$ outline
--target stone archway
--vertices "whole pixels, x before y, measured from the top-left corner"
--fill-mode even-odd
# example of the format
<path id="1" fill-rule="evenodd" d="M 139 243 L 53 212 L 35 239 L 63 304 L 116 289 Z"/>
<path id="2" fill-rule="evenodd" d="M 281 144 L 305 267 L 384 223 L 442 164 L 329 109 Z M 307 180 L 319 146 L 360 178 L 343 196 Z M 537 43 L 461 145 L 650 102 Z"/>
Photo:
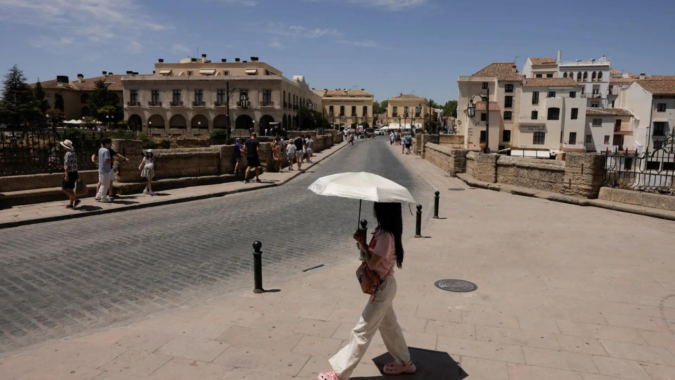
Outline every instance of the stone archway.
<path id="1" fill-rule="evenodd" d="M 259 130 L 261 134 L 265 134 L 266 129 L 267 131 L 267 135 L 272 135 L 272 128 L 269 123 L 273 123 L 275 121 L 273 117 L 269 115 L 265 115 L 261 117 L 259 126 Z"/>
<path id="2" fill-rule="evenodd" d="M 214 129 L 227 129 L 229 123 L 228 119 L 226 115 L 219 115 L 217 116 L 216 116 L 213 122 L 214 124 Z"/>
<path id="3" fill-rule="evenodd" d="M 244 114 L 245 115 L 241 115 L 236 119 L 235 124 L 235 128 L 238 129 L 244 129 L 249 130 L 254 127 L 253 119 L 249 116 Z"/>
<path id="4" fill-rule="evenodd" d="M 208 119 L 203 115 L 195 115 L 192 119 L 191 124 L 191 128 L 194 129 L 208 129 L 209 125 L 208 124 Z"/>
<path id="5" fill-rule="evenodd" d="M 148 119 L 148 130 L 151 135 L 152 135 L 153 130 L 155 130 L 160 131 L 160 132 L 165 130 L 165 122 L 162 116 L 155 114 Z"/>
<path id="6" fill-rule="evenodd" d="M 128 127 L 133 131 L 141 131 L 142 127 L 142 120 L 140 116 L 138 115 L 132 115 L 128 118 L 127 123 Z"/>
<path id="7" fill-rule="evenodd" d="M 170 120 L 170 128 L 175 128 L 186 129 L 187 127 L 186 118 L 181 115 L 174 115 Z"/>

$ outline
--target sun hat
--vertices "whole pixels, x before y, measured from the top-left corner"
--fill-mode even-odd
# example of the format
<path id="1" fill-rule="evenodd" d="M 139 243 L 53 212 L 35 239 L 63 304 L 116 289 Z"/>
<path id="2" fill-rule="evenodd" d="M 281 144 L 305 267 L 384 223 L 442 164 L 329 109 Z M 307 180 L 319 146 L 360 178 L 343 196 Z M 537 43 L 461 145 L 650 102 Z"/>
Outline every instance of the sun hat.
<path id="1" fill-rule="evenodd" d="M 59 143 L 65 148 L 69 150 L 74 150 L 73 145 L 71 140 L 64 140 L 64 141 Z"/>
<path id="2" fill-rule="evenodd" d="M 148 153 L 153 153 L 153 150 L 152 149 L 148 149 L 147 152 Z"/>
<path id="3" fill-rule="evenodd" d="M 238 142 L 239 141 L 240 141 L 242 140 L 238 137 L 234 140 Z"/>

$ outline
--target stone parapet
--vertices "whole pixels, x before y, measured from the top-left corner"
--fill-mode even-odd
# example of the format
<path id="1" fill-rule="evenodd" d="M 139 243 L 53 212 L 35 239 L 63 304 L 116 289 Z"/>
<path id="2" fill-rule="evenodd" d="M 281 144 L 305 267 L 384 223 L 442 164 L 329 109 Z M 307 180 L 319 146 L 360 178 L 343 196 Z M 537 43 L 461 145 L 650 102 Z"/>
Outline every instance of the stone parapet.
<path id="1" fill-rule="evenodd" d="M 468 150 L 458 149 L 453 149 L 435 144 L 431 143 L 427 143 L 425 147 L 425 159 L 439 167 L 452 176 L 455 176 L 459 173 L 464 173 L 466 170 L 466 157 L 469 152 Z"/>
<path id="2" fill-rule="evenodd" d="M 565 166 L 564 186 L 562 192 L 569 195 L 575 195 L 590 199 L 597 198 L 600 188 L 604 182 L 605 156 L 596 154 L 572 153 L 567 153 L 565 158 L 566 168 Z"/>
<path id="3" fill-rule="evenodd" d="M 455 149 L 463 149 L 464 145 L 464 135 L 439 135 L 439 145 L 449 147 Z"/>
<path id="4" fill-rule="evenodd" d="M 675 196 L 650 193 L 638 191 L 613 188 L 603 187 L 600 189 L 598 199 L 607 201 L 616 202 L 633 205 L 653 208 L 671 211 L 675 211 Z"/>
<path id="5" fill-rule="evenodd" d="M 475 153 L 474 160 L 476 164 L 474 174 L 473 174 L 475 178 L 481 181 L 493 183 L 497 183 L 497 167 L 496 163 L 499 158 L 499 155 L 493 154 Z"/>
<path id="6" fill-rule="evenodd" d="M 506 156 L 500 156 L 497 162 L 497 182 L 510 185 L 535 189 L 552 192 L 560 192 L 563 188 L 566 163 L 563 161 L 541 160 Z"/>
<path id="7" fill-rule="evenodd" d="M 130 160 L 126 162 L 115 161 L 113 168 L 115 175 L 115 180 L 119 182 L 135 182 L 140 180 L 140 172 L 138 168 L 142 161 L 144 155 L 144 151 L 142 147 L 142 142 L 138 140 L 132 140 L 112 139 L 112 149 Z"/>

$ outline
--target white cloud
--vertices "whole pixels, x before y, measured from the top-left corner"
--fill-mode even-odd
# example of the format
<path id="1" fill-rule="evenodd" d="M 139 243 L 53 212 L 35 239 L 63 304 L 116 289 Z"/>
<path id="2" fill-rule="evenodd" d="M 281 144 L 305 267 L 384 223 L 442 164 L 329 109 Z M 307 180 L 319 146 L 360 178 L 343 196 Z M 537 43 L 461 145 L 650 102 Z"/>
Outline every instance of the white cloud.
<path id="1" fill-rule="evenodd" d="M 174 44 L 172 47 L 172 52 L 176 54 L 192 54 L 193 50 L 188 47 L 182 44 Z"/>
<path id="2" fill-rule="evenodd" d="M 391 48 L 383 46 L 382 46 L 376 43 L 375 41 L 371 40 L 350 41 L 348 40 L 340 40 L 336 42 L 339 44 L 349 45 L 359 47 L 371 48 L 376 49 L 381 49 L 388 50 Z"/>
<path id="3" fill-rule="evenodd" d="M 354 4 L 358 4 L 371 7 L 383 8 L 392 11 L 398 11 L 419 6 L 423 5 L 428 3 L 428 0 L 348 0 L 349 2 Z"/>
<path id="4" fill-rule="evenodd" d="M 208 1 L 214 2 L 227 4 L 240 5 L 249 7 L 253 7 L 257 5 L 258 1 L 254 0 L 210 0 Z"/>
<path id="5" fill-rule="evenodd" d="M 343 36 L 342 32 L 336 29 L 323 29 L 319 28 L 309 29 L 300 25 L 293 25 L 287 26 L 282 23 L 269 23 L 264 31 L 265 33 L 279 36 L 283 36 L 305 38 L 318 38 L 328 36 L 338 37 Z"/>
<path id="6" fill-rule="evenodd" d="M 31 46 L 38 48 L 60 48 L 71 44 L 74 42 L 72 38 L 65 37 L 57 38 L 50 38 L 45 36 L 41 36 L 37 39 L 31 41 Z"/>
<path id="7" fill-rule="evenodd" d="M 281 43 L 277 40 L 275 38 L 269 45 L 270 47 L 275 48 L 279 50 L 282 50 L 286 48 L 286 46 Z"/>
<path id="8" fill-rule="evenodd" d="M 128 52 L 136 54 L 141 52 L 142 50 L 142 45 L 137 41 L 131 41 L 127 44 L 126 49 Z"/>

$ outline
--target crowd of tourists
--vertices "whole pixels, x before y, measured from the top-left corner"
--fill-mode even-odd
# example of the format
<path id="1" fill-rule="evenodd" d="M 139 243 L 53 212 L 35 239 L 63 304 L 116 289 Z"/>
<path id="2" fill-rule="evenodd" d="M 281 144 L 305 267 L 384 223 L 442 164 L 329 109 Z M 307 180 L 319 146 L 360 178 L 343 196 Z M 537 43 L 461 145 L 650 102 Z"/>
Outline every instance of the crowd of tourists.
<path id="1" fill-rule="evenodd" d="M 390 140 L 390 145 L 400 145 L 402 154 L 410 154 L 412 146 L 412 136 L 409 132 L 403 133 L 395 131 L 392 131 L 389 136 Z"/>

